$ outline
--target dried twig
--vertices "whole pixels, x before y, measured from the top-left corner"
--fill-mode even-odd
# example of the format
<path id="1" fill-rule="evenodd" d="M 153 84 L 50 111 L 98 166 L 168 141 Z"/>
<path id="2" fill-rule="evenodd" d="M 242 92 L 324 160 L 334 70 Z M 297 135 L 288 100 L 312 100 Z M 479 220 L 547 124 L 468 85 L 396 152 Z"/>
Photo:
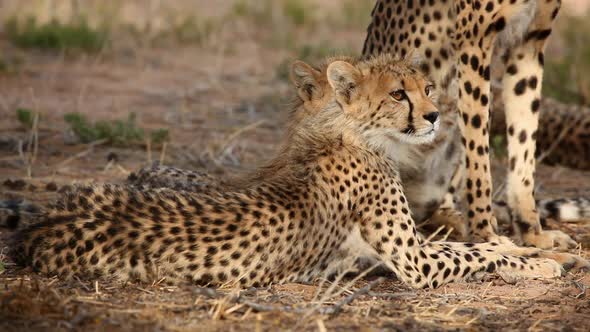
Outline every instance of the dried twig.
<path id="1" fill-rule="evenodd" d="M 385 279 L 380 277 L 366 285 L 340 301 L 334 305 L 329 307 L 319 309 L 318 312 L 321 314 L 330 315 L 334 315 L 340 313 L 342 309 L 342 307 L 351 303 L 360 296 L 368 294 L 373 287 L 381 282 Z"/>
<path id="2" fill-rule="evenodd" d="M 101 139 L 88 144 L 88 148 L 66 159 L 55 165 L 55 168 L 59 169 L 65 166 L 71 162 L 88 154 L 92 152 L 94 148 L 95 147 L 103 144 L 109 141 L 107 140 L 109 139 Z"/>
<path id="3" fill-rule="evenodd" d="M 147 161 L 148 164 L 152 164 L 152 160 L 151 143 L 151 139 L 149 138 L 147 138 L 145 144 L 146 145 Z"/>
<path id="4" fill-rule="evenodd" d="M 383 281 L 385 278 L 378 278 L 340 301 L 332 306 L 320 308 L 312 308 L 313 311 L 323 315 L 336 315 L 342 311 L 343 306 L 348 305 L 361 296 L 370 293 L 371 288 Z M 280 306 L 261 304 L 247 300 L 240 302 L 258 311 L 279 311 L 304 314 L 309 314 L 309 308 L 296 308 L 292 306 Z"/>
<path id="5" fill-rule="evenodd" d="M 164 165 L 165 155 L 166 157 L 167 142 L 163 142 L 159 160 L 159 165 Z"/>
<path id="6" fill-rule="evenodd" d="M 441 231 L 445 228 L 445 225 L 441 225 L 436 231 L 429 235 L 429 237 L 425 239 L 421 246 L 423 246 L 431 242 L 432 239 Z"/>
<path id="7" fill-rule="evenodd" d="M 503 192 L 506 185 L 505 182 L 504 182 L 497 186 L 493 193 L 492 198 L 493 200 L 497 200 L 498 198 Z"/>
<path id="8" fill-rule="evenodd" d="M 258 127 L 266 122 L 263 118 L 262 120 L 260 120 L 240 128 L 231 134 L 222 142 L 217 150 L 221 153 L 226 150 L 230 143 L 242 134 L 257 127 Z"/>
<path id="9" fill-rule="evenodd" d="M 411 297 L 415 298 L 417 296 L 416 292 L 411 292 L 391 293 L 382 293 L 368 292 L 368 296 L 382 298 L 389 300 L 402 298 L 407 297 Z"/>
<path id="10" fill-rule="evenodd" d="M 586 292 L 587 288 L 585 285 L 576 280 L 572 280 L 571 282 L 581 291 L 580 293 L 574 296 L 574 298 L 579 299 L 585 297 Z"/>
<path id="11" fill-rule="evenodd" d="M 30 178 L 32 175 L 32 166 L 35 162 L 37 157 L 38 152 L 39 130 L 39 114 L 37 110 L 37 104 L 33 113 L 33 121 L 31 126 L 26 144 L 26 149 L 23 148 L 23 141 L 19 141 L 18 146 L 18 150 L 19 156 L 26 168 L 27 177 Z M 31 97 L 34 102 L 35 98 L 32 88 L 31 90 Z"/>
<path id="12" fill-rule="evenodd" d="M 558 136 L 552 143 L 547 150 L 546 150 L 536 159 L 536 163 L 541 163 L 549 154 L 553 152 L 553 151 L 561 142 L 566 136 L 568 131 L 575 125 L 575 122 L 570 122 L 569 126 L 565 126 Z"/>

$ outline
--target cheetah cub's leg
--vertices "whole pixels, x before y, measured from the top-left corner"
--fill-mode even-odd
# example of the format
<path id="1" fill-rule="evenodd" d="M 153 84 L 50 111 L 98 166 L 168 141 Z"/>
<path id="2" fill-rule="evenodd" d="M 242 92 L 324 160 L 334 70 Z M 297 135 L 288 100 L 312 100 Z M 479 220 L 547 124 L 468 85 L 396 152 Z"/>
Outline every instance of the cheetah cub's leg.
<path id="1" fill-rule="evenodd" d="M 382 191 L 390 193 L 389 199 L 391 205 L 390 209 L 367 204 L 358 207 L 364 211 L 360 224 L 360 233 L 362 238 L 374 249 L 385 265 L 391 269 L 401 280 L 416 288 L 437 287 L 445 283 L 477 277 L 482 273 L 498 272 L 516 277 L 533 278 L 550 278 L 562 276 L 562 266 L 554 260 L 509 255 L 534 253 L 539 249 L 533 248 L 519 248 L 513 245 L 503 245 L 496 247 L 487 243 L 472 244 L 468 243 L 449 243 L 445 242 L 425 243 L 418 238 L 414 222 L 410 215 L 409 208 L 402 190 L 401 184 L 394 180 L 390 182 L 384 182 Z"/>
<path id="2" fill-rule="evenodd" d="M 518 45 L 514 47 L 505 55 L 506 65 L 506 72 L 503 78 L 502 98 L 505 106 L 508 136 L 508 150 L 510 167 L 507 179 L 507 198 L 511 213 L 514 231 L 519 241 L 527 245 L 543 248 L 550 248 L 555 247 L 562 250 L 575 247 L 576 243 L 566 234 L 560 231 L 552 231 L 542 230 L 533 194 L 534 186 L 535 156 L 535 150 L 543 72 L 543 54 L 546 40 L 551 31 L 551 25 L 559 9 L 560 2 L 556 0 L 538 1 L 535 17 L 529 26 L 523 41 Z"/>

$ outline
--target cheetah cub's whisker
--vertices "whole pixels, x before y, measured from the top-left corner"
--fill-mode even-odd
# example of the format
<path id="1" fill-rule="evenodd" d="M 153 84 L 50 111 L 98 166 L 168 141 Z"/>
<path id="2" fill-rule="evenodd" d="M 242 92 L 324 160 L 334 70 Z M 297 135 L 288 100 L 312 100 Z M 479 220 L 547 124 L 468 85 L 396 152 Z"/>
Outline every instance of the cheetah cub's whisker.
<path id="1" fill-rule="evenodd" d="M 220 285 L 229 282 L 237 282 L 244 287 L 295 281 L 306 282 L 322 274 L 341 259 L 343 250 L 354 250 L 356 254 L 377 258 L 393 271 L 401 280 L 414 287 L 436 287 L 445 283 L 495 271 L 526 277 L 558 277 L 563 269 L 555 260 L 523 257 L 536 254 L 539 250 L 517 247 L 510 243 L 467 243 L 423 242 L 417 233 L 400 180 L 395 155 L 385 155 L 383 149 L 371 142 L 394 135 L 419 145 L 436 127 L 438 112 L 431 99 L 432 86 L 425 77 L 402 60 L 385 55 L 354 63 L 339 60 L 329 63 L 325 77 L 333 94 L 318 113 L 293 120 L 282 150 L 268 167 L 260 168 L 256 183 L 226 191 L 204 188 L 202 192 L 177 191 L 163 188 L 153 190 L 113 185 L 80 187 L 66 195 L 45 215 L 40 223 L 21 232 L 19 254 L 39 272 L 64 276 L 112 276 L 122 279 L 153 280 L 164 276 L 169 280 L 186 280 L 199 284 Z M 293 67 L 292 79 L 303 101 L 314 93 L 319 71 L 299 62 Z"/>

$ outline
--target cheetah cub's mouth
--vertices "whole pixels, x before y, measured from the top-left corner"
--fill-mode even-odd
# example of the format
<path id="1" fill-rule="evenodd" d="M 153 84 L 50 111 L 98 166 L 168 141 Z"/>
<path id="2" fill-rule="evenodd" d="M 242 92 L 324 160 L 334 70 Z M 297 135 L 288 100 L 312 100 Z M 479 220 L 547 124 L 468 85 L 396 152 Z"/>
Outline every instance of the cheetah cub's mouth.
<path id="1" fill-rule="evenodd" d="M 428 144 L 433 142 L 440 127 L 440 119 L 438 119 L 429 126 L 425 128 L 418 129 L 412 128 L 408 128 L 400 132 L 395 132 L 389 137 L 404 143 L 419 145 L 420 144 Z"/>

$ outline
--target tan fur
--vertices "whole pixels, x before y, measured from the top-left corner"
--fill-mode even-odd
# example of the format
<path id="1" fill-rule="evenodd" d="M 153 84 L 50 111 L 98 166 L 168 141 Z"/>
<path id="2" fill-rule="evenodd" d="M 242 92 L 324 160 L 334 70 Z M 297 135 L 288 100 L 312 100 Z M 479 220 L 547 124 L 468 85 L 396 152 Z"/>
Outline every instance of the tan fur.
<path id="1" fill-rule="evenodd" d="M 497 223 L 492 211 L 492 186 L 489 156 L 489 119 L 491 99 L 491 72 L 493 54 L 502 55 L 502 98 L 506 112 L 508 132 L 509 171 L 507 177 L 507 196 L 517 240 L 525 244 L 545 248 L 557 247 L 564 250 L 576 244 L 568 235 L 559 231 L 542 231 L 533 195 L 535 162 L 534 155 L 537 133 L 545 42 L 551 31 L 551 25 L 558 12 L 560 4 L 559 0 L 537 1 L 500 1 L 496 0 L 468 2 L 462 1 L 402 1 L 398 2 L 378 0 L 374 8 L 363 52 L 366 56 L 387 52 L 406 54 L 411 52 L 425 59 L 420 68 L 433 77 L 435 81 L 456 104 L 460 114 L 459 122 L 462 142 L 465 149 L 464 172 L 456 172 L 453 182 L 459 183 L 464 177 L 468 209 L 467 214 L 469 235 L 480 239 L 489 240 L 497 237 Z M 452 206 L 452 191 L 445 199 L 443 205 Z"/>
<path id="2" fill-rule="evenodd" d="M 353 65 L 342 61 L 331 62 L 326 76 L 338 95 L 313 117 L 304 118 L 292 128 L 285 146 L 278 157 L 280 167 L 261 170 L 259 181 L 246 188 L 223 191 L 208 189 L 195 193 L 165 189 L 148 190 L 126 186 L 104 185 L 77 188 L 61 199 L 46 215 L 41 223 L 20 233 L 24 259 L 40 272 L 65 276 L 78 275 L 98 275 L 149 281 L 162 277 L 172 280 L 184 279 L 195 283 L 217 285 L 233 281 L 245 286 L 256 286 L 289 281 L 308 281 L 325 273 L 342 259 L 342 250 L 361 253 L 380 260 L 402 280 L 414 287 L 435 287 L 448 282 L 469 278 L 488 272 L 512 273 L 522 277 L 556 277 L 562 274 L 560 263 L 550 259 L 521 257 L 542 254 L 538 249 L 519 248 L 508 242 L 473 244 L 435 242 L 423 243 L 417 233 L 403 190 L 394 156 L 388 156 L 367 137 L 375 138 L 379 132 L 385 140 L 391 135 L 403 134 L 408 142 L 418 144 L 433 138 L 427 126 L 434 129 L 433 102 L 424 91 L 429 82 L 404 62 L 385 55 Z M 398 100 L 392 97 L 401 85 L 409 98 Z M 420 106 L 413 109 L 410 102 Z"/>

